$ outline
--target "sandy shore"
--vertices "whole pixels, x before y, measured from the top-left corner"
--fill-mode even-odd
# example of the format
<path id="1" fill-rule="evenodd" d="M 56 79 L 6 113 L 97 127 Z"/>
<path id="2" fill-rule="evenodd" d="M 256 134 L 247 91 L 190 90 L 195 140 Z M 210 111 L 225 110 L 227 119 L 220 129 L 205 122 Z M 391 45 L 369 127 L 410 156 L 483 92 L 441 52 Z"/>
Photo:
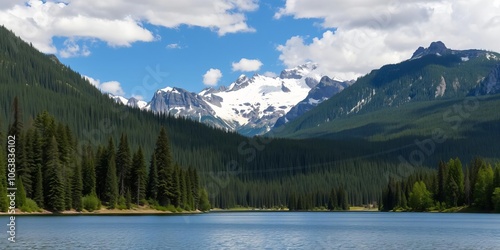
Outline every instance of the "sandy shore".
<path id="1" fill-rule="evenodd" d="M 33 212 L 31 213 L 27 212 L 23 212 L 18 209 L 17 208 L 15 214 L 11 214 L 2 212 L 0 212 L 0 216 L 25 215 L 149 215 L 172 214 L 197 214 L 202 212 L 198 210 L 194 211 L 186 211 L 178 212 L 174 213 L 170 211 L 162 211 L 154 209 L 147 207 L 143 207 L 131 209 L 122 209 L 124 210 L 116 209 L 108 209 L 103 206 L 100 210 L 96 210 L 91 212 L 87 211 L 83 211 L 79 212 L 75 210 L 71 210 L 65 211 L 59 213 L 55 213 L 50 211 L 44 210 L 40 212 Z"/>

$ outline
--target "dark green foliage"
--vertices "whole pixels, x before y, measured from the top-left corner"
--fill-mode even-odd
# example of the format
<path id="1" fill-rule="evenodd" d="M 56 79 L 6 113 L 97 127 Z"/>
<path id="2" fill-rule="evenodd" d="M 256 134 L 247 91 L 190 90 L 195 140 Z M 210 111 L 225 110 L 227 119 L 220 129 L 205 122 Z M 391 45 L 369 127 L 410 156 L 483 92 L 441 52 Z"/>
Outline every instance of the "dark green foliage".
<path id="1" fill-rule="evenodd" d="M 85 195 L 96 194 L 96 172 L 93 152 L 91 146 L 83 146 L 81 155 L 82 155 L 81 163 L 82 175 L 82 195 L 87 196 Z"/>
<path id="2" fill-rule="evenodd" d="M 447 164 L 448 172 L 446 181 L 445 192 L 448 198 L 446 201 L 449 206 L 455 206 L 463 204 L 464 190 L 464 179 L 461 161 L 457 158 L 454 160 L 451 158 Z"/>
<path id="3" fill-rule="evenodd" d="M 26 194 L 23 183 L 21 178 L 20 178 L 16 180 L 16 189 L 17 187 L 16 196 L 16 205 L 17 207 L 21 207 L 26 204 Z"/>
<path id="4" fill-rule="evenodd" d="M 130 186 L 132 199 L 138 206 L 140 203 L 140 201 L 146 199 L 146 194 L 147 180 L 148 182 L 147 175 L 147 169 L 142 149 L 140 146 L 139 148 L 133 157 L 129 180 L 130 180 Z"/>
<path id="5" fill-rule="evenodd" d="M 166 206 L 171 204 L 176 205 L 176 192 L 177 194 L 175 179 L 174 174 L 174 168 L 171 155 L 169 142 L 164 128 L 162 128 L 158 137 L 155 150 L 156 163 L 157 167 L 158 177 L 158 186 L 157 184 L 158 191 L 157 198 L 160 206 Z"/>
<path id="6" fill-rule="evenodd" d="M 103 197 L 103 201 L 107 202 L 109 208 L 112 209 L 117 205 L 119 196 L 118 189 L 118 185 L 116 171 L 115 155 L 113 151 L 113 144 L 111 138 L 108 147 L 108 160 L 106 176 L 104 193 Z"/>
<path id="7" fill-rule="evenodd" d="M 128 178 L 130 174 L 131 163 L 132 163 L 131 155 L 127 137 L 125 134 L 121 134 L 118 150 L 116 156 L 116 165 L 118 178 L 119 192 L 120 195 L 125 195 L 126 189 L 129 185 L 129 180 Z"/>
<path id="8" fill-rule="evenodd" d="M 82 202 L 83 192 L 83 188 L 82 171 L 80 165 L 76 165 L 76 168 L 73 174 L 72 181 L 72 206 L 75 210 L 80 211 L 83 209 Z"/>
<path id="9" fill-rule="evenodd" d="M 500 187 L 500 164 L 496 164 L 496 166 L 494 172 L 493 187 L 495 188 Z"/>
<path id="10" fill-rule="evenodd" d="M 44 207 L 44 194 L 43 181 L 42 168 L 41 164 L 37 166 L 36 177 L 34 184 L 34 190 L 33 199 L 37 204 L 40 207 Z"/>
<path id="11" fill-rule="evenodd" d="M 131 192 L 129 188 L 127 188 L 127 191 L 125 193 L 125 205 L 127 209 L 131 209 L 132 207 L 132 199 Z"/>
<path id="12" fill-rule="evenodd" d="M 446 187 L 446 183 L 448 172 L 448 168 L 446 164 L 442 161 L 440 161 L 438 167 L 438 188 L 436 196 L 437 201 L 442 202 L 446 201 L 445 200 L 446 192 L 445 194 Z"/>
<path id="13" fill-rule="evenodd" d="M 44 188 L 45 194 L 44 198 L 45 208 L 49 210 L 56 211 L 63 211 L 65 208 L 65 195 L 64 197 L 65 190 L 64 183 L 65 185 L 64 179 L 62 175 L 61 166 L 59 160 L 59 156 L 57 142 L 54 136 L 53 136 L 48 146 L 46 155 L 47 159 L 45 166 L 46 166 L 46 170 L 44 176 L 45 183 Z"/>
<path id="14" fill-rule="evenodd" d="M 7 161 L 5 157 L 4 149 L 0 149 L 0 211 L 3 212 L 7 212 L 8 208 L 9 201 L 7 197 L 7 189 L 6 170 L 6 165 Z M 0 130 L 0 141 L 4 141 L 3 133 Z"/>
<path id="15" fill-rule="evenodd" d="M 495 210 L 498 213 L 500 213 L 500 188 L 498 187 L 494 189 L 493 196 L 492 198 Z"/>
<path id="16" fill-rule="evenodd" d="M 153 153 L 152 157 L 151 157 L 149 173 L 148 183 L 147 190 L 147 198 L 154 200 L 156 200 L 158 196 L 158 174 L 156 160 L 156 155 Z"/>
<path id="17" fill-rule="evenodd" d="M 492 209 L 491 197 L 494 189 L 493 186 L 493 171 L 491 166 L 486 166 L 480 168 L 476 178 L 475 188 L 474 189 L 474 195 L 475 199 L 474 202 L 476 206 L 482 209 L 487 210 Z"/>

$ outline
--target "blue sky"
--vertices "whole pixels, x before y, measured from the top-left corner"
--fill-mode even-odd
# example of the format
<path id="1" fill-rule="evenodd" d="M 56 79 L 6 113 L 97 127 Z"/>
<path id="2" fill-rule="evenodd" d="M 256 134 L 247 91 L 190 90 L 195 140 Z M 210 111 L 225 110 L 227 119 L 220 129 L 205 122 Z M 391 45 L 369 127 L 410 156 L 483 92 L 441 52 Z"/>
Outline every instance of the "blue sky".
<path id="1" fill-rule="evenodd" d="M 91 52 L 89 56 L 81 57 L 60 58 L 61 62 L 70 66 L 82 74 L 104 82 L 109 81 L 119 81 L 127 96 L 142 95 L 147 101 L 152 96 L 144 96 L 144 93 L 133 93 L 134 87 L 141 84 L 150 73 L 149 68 L 156 72 L 158 66 L 163 74 L 167 74 L 157 86 L 159 88 L 170 86 L 180 87 L 197 93 L 207 86 L 203 82 L 203 76 L 210 68 L 219 69 L 223 75 L 216 86 L 229 85 L 242 74 L 251 75 L 255 73 L 263 74 L 267 72 L 278 74 L 287 66 L 279 59 L 280 52 L 276 48 L 281 44 L 285 43 L 291 36 L 301 36 L 309 40 L 315 36 L 321 35 L 325 29 L 319 25 L 319 19 L 295 19 L 289 16 L 279 19 L 273 17 L 280 5 L 267 4 L 260 7 L 258 11 L 247 14 L 247 23 L 257 32 L 245 32 L 220 36 L 216 33 L 206 28 L 183 25 L 174 29 L 149 25 L 144 26 L 160 38 L 152 42 L 136 42 L 130 47 L 111 47 L 100 41 L 83 41 Z M 263 64 L 259 70 L 246 72 L 232 70 L 232 63 L 239 61 L 243 58 L 258 60 Z M 55 47 L 62 47 L 66 38 L 58 38 L 54 40 Z M 149 93 L 153 95 L 154 90 Z"/>
<path id="2" fill-rule="evenodd" d="M 497 41 L 500 33 L 500 2 L 487 0 L 467 1 L 443 0 L 414 0 L 410 1 L 364 0 L 353 1 L 337 0 L 185 0 L 181 1 L 149 0 L 140 1 L 134 0 L 14 0 L 0 2 L 0 23 L 8 28 L 43 52 L 57 55 L 62 62 L 89 78 L 90 82 L 103 91 L 130 97 L 135 96 L 148 101 L 156 90 L 168 86 L 181 87 L 197 93 L 208 85 L 214 86 L 229 85 L 241 74 L 279 74 L 282 69 L 293 67 L 309 61 L 320 64 L 321 72 L 329 76 L 347 80 L 354 79 L 384 65 L 408 59 L 416 48 L 429 45 L 433 41 L 443 41 L 449 48 L 458 49 L 474 48 L 500 51 L 500 45 Z"/>

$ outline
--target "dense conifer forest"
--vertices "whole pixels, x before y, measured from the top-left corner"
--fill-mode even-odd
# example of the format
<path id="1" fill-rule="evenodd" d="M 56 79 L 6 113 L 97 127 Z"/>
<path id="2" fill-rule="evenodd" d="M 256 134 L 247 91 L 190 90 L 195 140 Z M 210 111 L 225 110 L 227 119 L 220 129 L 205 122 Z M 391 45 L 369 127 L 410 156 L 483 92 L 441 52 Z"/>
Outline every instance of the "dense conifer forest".
<path id="1" fill-rule="evenodd" d="M 126 208 L 147 204 L 158 209 L 187 210 L 242 207 L 263 208 L 287 208 L 291 210 L 309 210 L 313 209 L 344 210 L 350 207 L 377 203 L 386 211 L 398 206 L 407 208 L 415 182 L 419 181 L 417 190 L 427 196 L 426 189 L 432 191 L 431 198 L 438 201 L 432 180 L 436 174 L 431 169 L 441 159 L 448 159 L 459 155 L 468 162 L 475 154 L 463 150 L 455 152 L 452 140 L 440 146 L 420 164 L 409 164 L 402 162 L 400 156 L 409 156 L 414 149 L 413 138 L 399 138 L 391 142 L 371 141 L 358 137 L 326 139 L 304 139 L 300 140 L 259 137 L 247 138 L 231 132 L 216 129 L 187 119 L 172 117 L 166 114 L 155 114 L 117 104 L 106 95 L 101 93 L 80 75 L 58 61 L 55 57 L 42 54 L 1 26 L 0 34 L 0 140 L 5 150 L 0 150 L 0 192 L 5 193 L 8 151 L 5 143 L 9 136 L 15 136 L 16 146 L 15 151 L 19 205 L 28 211 L 38 207 L 57 212 L 70 209 L 91 211 L 99 208 L 101 204 L 111 208 Z M 464 204 L 483 204 L 479 195 L 465 196 L 465 179 L 463 187 L 456 183 L 460 177 L 453 178 L 458 188 L 456 202 L 445 204 L 449 206 Z M 497 184 L 482 184 L 476 189 L 477 179 L 470 166 L 469 189 L 480 190 L 487 185 L 487 197 Z M 494 200 L 489 196 L 488 201 L 481 208 L 492 209 Z M 6 196 L 0 195 L 0 209 L 5 210 Z M 490 183 L 490 177 L 480 177 L 484 183 Z M 402 206 L 404 195 L 406 199 L 406 206 Z"/>
<path id="2" fill-rule="evenodd" d="M 439 161 L 437 171 L 431 171 L 421 172 L 410 176 L 403 180 L 397 180 L 391 179 L 384 190 L 382 203 L 380 207 L 382 211 L 398 210 L 421 211 L 435 210 L 440 211 L 461 206 L 470 206 L 477 209 L 473 211 L 493 211 L 500 212 L 500 164 L 498 163 L 493 166 L 477 156 L 467 166 L 463 166 L 459 158 L 451 159 L 447 162 Z"/>

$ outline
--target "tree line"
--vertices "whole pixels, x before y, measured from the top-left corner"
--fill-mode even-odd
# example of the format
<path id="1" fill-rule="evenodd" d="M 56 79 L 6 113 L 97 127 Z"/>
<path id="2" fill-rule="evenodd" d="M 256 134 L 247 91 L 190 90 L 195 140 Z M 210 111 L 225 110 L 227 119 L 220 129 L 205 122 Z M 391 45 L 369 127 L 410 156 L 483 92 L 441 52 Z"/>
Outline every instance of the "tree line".
<path id="1" fill-rule="evenodd" d="M 468 206 L 483 211 L 493 211 L 500 212 L 500 162 L 493 166 L 480 157 L 476 157 L 464 168 L 459 158 L 451 159 L 447 162 L 440 161 L 436 171 L 416 174 L 411 176 L 404 180 L 398 181 L 391 179 L 383 192 L 381 206 L 381 210 L 385 211 L 396 210 L 407 210 L 420 211 L 437 210 L 441 211 L 450 208 L 461 206 Z"/>
<path id="2" fill-rule="evenodd" d="M 132 153 L 126 134 L 122 135 L 116 148 L 114 138 L 109 138 L 107 145 L 100 145 L 96 148 L 86 144 L 79 150 L 77 140 L 67 125 L 56 121 L 47 111 L 36 116 L 32 125 L 25 127 L 21 121 L 18 101 L 16 97 L 13 104 L 13 122 L 9 125 L 8 134 L 16 138 L 15 146 L 16 182 L 18 189 L 16 195 L 17 206 L 22 209 L 31 210 L 36 207 L 58 212 L 73 209 L 78 211 L 99 209 L 101 202 L 109 208 L 129 209 L 134 205 L 150 205 L 160 209 L 168 207 L 180 210 L 206 210 L 210 208 L 207 192 L 200 185 L 200 179 L 196 169 L 181 167 L 173 161 L 166 131 L 163 127 L 158 136 L 153 154 L 147 164 L 141 145 Z M 0 158 L 0 197 L 0 211 L 7 212 L 8 202 L 6 198 L 6 159 L 3 149 Z"/>

